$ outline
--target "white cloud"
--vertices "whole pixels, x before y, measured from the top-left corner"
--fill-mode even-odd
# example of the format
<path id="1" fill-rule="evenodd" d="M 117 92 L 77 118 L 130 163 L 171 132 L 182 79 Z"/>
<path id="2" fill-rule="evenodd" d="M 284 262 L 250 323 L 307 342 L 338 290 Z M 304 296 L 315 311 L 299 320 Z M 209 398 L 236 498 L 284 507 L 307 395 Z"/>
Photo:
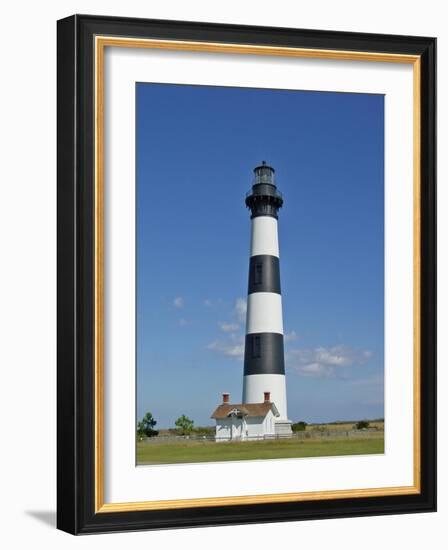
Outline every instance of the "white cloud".
<path id="1" fill-rule="evenodd" d="M 329 377 L 333 377 L 334 373 L 332 367 L 318 363 L 309 363 L 311 364 L 304 365 L 300 367 L 300 373 L 304 376 L 317 377 L 324 378 Z"/>
<path id="2" fill-rule="evenodd" d="M 185 326 L 189 324 L 189 321 L 183 318 L 181 318 L 180 320 L 179 318 L 178 324 L 181 326 Z"/>
<path id="3" fill-rule="evenodd" d="M 243 298 L 239 298 L 236 300 L 235 307 L 235 313 L 237 318 L 240 322 L 244 322 L 246 318 L 247 306 L 247 302 Z"/>
<path id="4" fill-rule="evenodd" d="M 220 322 L 219 325 L 220 329 L 224 332 L 226 332 L 230 333 L 238 331 L 240 327 L 240 325 L 236 323 L 232 323 Z"/>
<path id="5" fill-rule="evenodd" d="M 217 298 L 209 299 L 211 298 L 207 298 L 202 301 L 203 305 L 208 308 L 215 308 L 224 306 L 226 304 L 224 300 L 221 298 Z"/>
<path id="6" fill-rule="evenodd" d="M 284 341 L 287 342 L 293 341 L 297 340 L 298 337 L 295 331 L 293 330 L 288 333 L 284 335 Z"/>
<path id="7" fill-rule="evenodd" d="M 351 381 L 351 385 L 357 387 L 369 388 L 374 387 L 378 387 L 382 388 L 384 385 L 384 377 L 381 375 L 376 375 L 368 378 L 359 379 L 353 380 Z"/>
<path id="8" fill-rule="evenodd" d="M 208 345 L 207 348 L 228 357 L 239 359 L 242 359 L 244 355 L 244 338 L 240 336 L 231 335 L 230 339 L 226 341 L 215 340 Z"/>
<path id="9" fill-rule="evenodd" d="M 344 368 L 354 366 L 360 366 L 366 363 L 373 355 L 371 351 L 366 350 L 360 351 L 350 347 L 341 345 L 337 345 L 329 348 L 321 347 L 305 349 L 298 349 L 289 351 L 286 355 L 287 368 L 303 376 L 318 377 L 329 377 L 344 376 Z"/>
<path id="10" fill-rule="evenodd" d="M 176 297 L 173 301 L 173 304 L 175 308 L 180 309 L 184 307 L 184 298 L 179 296 L 180 297 Z"/>

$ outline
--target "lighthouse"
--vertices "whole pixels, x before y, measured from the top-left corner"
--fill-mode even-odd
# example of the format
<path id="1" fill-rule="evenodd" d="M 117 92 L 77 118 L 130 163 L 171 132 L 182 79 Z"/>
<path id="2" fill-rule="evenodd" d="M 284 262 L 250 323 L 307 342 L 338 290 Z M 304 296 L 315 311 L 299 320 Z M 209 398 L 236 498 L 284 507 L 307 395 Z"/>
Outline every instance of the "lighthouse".
<path id="1" fill-rule="evenodd" d="M 279 413 L 275 418 L 275 434 L 281 436 L 291 436 L 291 422 L 288 418 L 284 358 L 284 348 L 282 302 L 280 279 L 278 231 L 278 213 L 283 204 L 282 194 L 277 190 L 275 179 L 275 170 L 264 161 L 253 170 L 255 175 L 251 191 L 246 196 L 245 203 L 251 213 L 251 235 L 245 344 L 243 389 L 242 404 L 261 403 L 264 399 L 267 394 Z"/>
<path id="2" fill-rule="evenodd" d="M 216 422 L 215 441 L 248 440 L 281 437 L 288 437 L 292 435 L 291 422 L 288 418 L 284 358 L 282 303 L 280 280 L 278 235 L 278 212 L 283 204 L 283 199 L 275 184 L 274 169 L 264 162 L 254 169 L 255 176 L 251 191 L 247 193 L 245 202 L 251 213 L 251 236 L 247 308 L 242 403 L 232 402 L 228 393 L 223 393 L 221 404 L 217 406 L 211 416 Z"/>

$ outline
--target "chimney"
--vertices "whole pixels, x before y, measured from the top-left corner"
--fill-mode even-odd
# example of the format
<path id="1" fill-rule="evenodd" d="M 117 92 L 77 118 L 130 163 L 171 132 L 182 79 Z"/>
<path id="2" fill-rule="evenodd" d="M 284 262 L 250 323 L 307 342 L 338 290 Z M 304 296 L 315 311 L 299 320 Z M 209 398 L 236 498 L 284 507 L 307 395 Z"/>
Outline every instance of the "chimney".
<path id="1" fill-rule="evenodd" d="M 270 402 L 270 392 L 266 391 L 264 393 L 264 402 Z"/>
<path id="2" fill-rule="evenodd" d="M 229 403 L 230 396 L 229 393 L 223 393 L 222 396 L 222 400 L 223 404 L 228 403 Z"/>

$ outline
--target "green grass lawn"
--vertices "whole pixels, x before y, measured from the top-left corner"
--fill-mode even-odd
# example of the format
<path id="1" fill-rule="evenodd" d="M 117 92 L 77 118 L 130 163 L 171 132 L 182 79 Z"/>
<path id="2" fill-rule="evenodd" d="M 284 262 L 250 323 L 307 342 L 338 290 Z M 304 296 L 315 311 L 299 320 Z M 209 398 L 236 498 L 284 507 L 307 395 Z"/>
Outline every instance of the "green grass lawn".
<path id="1" fill-rule="evenodd" d="M 173 441 L 165 443 L 153 442 L 146 443 L 142 442 L 137 444 L 137 464 L 161 464 L 245 460 L 336 456 L 353 455 L 380 454 L 384 453 L 384 436 L 381 432 L 373 437 L 359 438 L 318 439 L 300 440 L 294 439 L 272 440 L 248 442 L 224 442 L 218 443 L 207 441 Z"/>

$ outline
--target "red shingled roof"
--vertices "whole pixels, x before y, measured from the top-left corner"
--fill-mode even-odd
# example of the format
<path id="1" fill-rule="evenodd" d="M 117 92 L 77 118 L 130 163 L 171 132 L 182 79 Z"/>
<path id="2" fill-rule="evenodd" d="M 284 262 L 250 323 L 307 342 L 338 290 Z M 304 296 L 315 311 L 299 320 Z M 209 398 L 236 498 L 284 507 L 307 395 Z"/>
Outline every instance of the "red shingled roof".
<path id="1" fill-rule="evenodd" d="M 264 402 L 260 403 L 254 403 L 238 404 L 224 403 L 218 406 L 211 415 L 211 418 L 216 419 L 222 419 L 230 416 L 230 413 L 235 410 L 240 415 L 246 417 L 264 417 L 271 409 L 275 417 L 276 416 L 280 416 L 278 410 L 273 402 Z"/>

